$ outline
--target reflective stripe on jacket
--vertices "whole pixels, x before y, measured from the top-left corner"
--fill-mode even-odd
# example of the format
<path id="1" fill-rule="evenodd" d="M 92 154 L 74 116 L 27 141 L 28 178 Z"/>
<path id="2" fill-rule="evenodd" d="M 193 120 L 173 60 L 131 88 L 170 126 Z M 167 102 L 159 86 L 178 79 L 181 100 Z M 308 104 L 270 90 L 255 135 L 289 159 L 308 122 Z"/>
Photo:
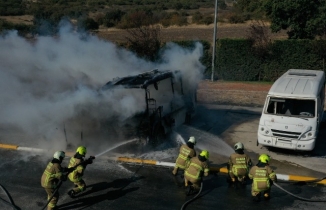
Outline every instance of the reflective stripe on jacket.
<path id="1" fill-rule="evenodd" d="M 235 176 L 245 176 L 248 174 L 250 166 L 252 165 L 251 160 L 249 156 L 245 154 L 239 154 L 235 153 L 231 155 L 229 159 L 229 163 L 230 169 Z"/>
<path id="2" fill-rule="evenodd" d="M 45 188 L 56 188 L 57 184 L 60 179 L 62 175 L 62 169 L 59 163 L 55 163 L 49 162 L 41 178 L 41 186 Z"/>
<path id="3" fill-rule="evenodd" d="M 189 165 L 185 171 L 185 175 L 197 180 L 202 178 L 204 172 L 205 177 L 206 176 L 207 176 L 209 172 L 209 169 L 207 161 L 202 162 L 197 158 L 199 157 L 194 157 L 190 159 L 190 163 Z"/>
<path id="4" fill-rule="evenodd" d="M 176 166 L 182 169 L 186 169 L 185 168 L 187 164 L 187 163 L 190 159 L 191 158 L 196 156 L 196 151 L 192 148 L 189 147 L 185 144 L 180 147 L 180 148 L 178 157 L 176 161 Z"/>
<path id="5" fill-rule="evenodd" d="M 69 180 L 75 183 L 75 182 L 79 182 L 82 178 L 85 168 L 83 164 L 81 164 L 80 163 L 84 160 L 80 159 L 79 159 L 72 157 L 71 157 L 68 167 L 69 168 L 75 167 L 77 165 L 80 164 L 80 165 L 76 167 L 78 168 L 74 168 L 76 169 L 68 175 Z"/>
<path id="6" fill-rule="evenodd" d="M 253 179 L 253 185 L 252 183 L 253 190 L 258 192 L 268 190 L 270 187 L 270 180 L 275 181 L 276 179 L 276 173 L 270 168 L 271 167 L 267 165 L 264 167 L 260 167 L 256 166 L 252 167 L 249 173 L 249 178 Z"/>

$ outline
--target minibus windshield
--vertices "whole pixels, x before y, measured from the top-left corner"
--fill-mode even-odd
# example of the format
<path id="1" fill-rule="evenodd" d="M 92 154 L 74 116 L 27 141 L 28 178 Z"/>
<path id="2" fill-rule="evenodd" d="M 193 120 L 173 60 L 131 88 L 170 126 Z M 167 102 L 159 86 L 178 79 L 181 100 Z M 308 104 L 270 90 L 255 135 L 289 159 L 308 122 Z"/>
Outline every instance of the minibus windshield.
<path id="1" fill-rule="evenodd" d="M 300 117 L 315 117 L 315 100 L 311 99 L 303 99 L 283 98 L 269 97 L 268 102 L 268 106 L 265 112 L 269 114 L 282 115 Z"/>

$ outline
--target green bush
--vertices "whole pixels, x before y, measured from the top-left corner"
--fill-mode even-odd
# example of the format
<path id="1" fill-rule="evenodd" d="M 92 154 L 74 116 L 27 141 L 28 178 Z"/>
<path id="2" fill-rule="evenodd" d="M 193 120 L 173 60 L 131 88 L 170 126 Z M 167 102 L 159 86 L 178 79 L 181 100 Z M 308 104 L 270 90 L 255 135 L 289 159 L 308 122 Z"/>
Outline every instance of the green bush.
<path id="1" fill-rule="evenodd" d="M 209 25 L 210 24 L 214 23 L 214 17 L 210 15 L 204 17 L 198 22 L 201 24 Z"/>
<path id="2" fill-rule="evenodd" d="M 161 23 L 163 27 L 167 27 L 173 25 L 181 26 L 186 25 L 188 24 L 187 19 L 187 17 L 185 16 L 180 15 L 178 12 L 175 12 L 171 13 L 167 13 L 167 14 L 164 18 L 160 20 L 160 24 Z"/>
<path id="3" fill-rule="evenodd" d="M 316 49 L 316 46 L 326 46 L 326 40 L 279 40 L 271 43 L 269 47 L 269 53 L 262 57 L 256 55 L 256 53 L 251 41 L 244 39 L 221 39 L 217 41 L 216 56 L 216 61 L 215 65 L 217 69 L 216 73 L 219 79 L 227 80 L 250 81 L 273 81 L 289 69 L 293 68 L 304 69 L 324 69 L 324 62 L 326 55 L 323 50 Z"/>
<path id="4" fill-rule="evenodd" d="M 4 16 L 15 15 L 23 15 L 25 14 L 26 6 L 25 2 L 22 0 L 0 0 L 0 15 Z"/>
<path id="5" fill-rule="evenodd" d="M 87 30 L 97 30 L 99 28 L 99 24 L 97 22 L 96 23 L 94 19 L 90 18 L 84 18 L 86 19 L 81 19 L 78 24 L 80 28 Z"/>
<path id="6" fill-rule="evenodd" d="M 245 22 L 245 18 L 241 15 L 234 13 L 233 13 L 229 15 L 228 18 L 229 22 L 232 23 L 236 24 L 237 23 L 243 23 Z"/>
<path id="7" fill-rule="evenodd" d="M 196 13 L 195 11 L 195 15 L 194 13 L 192 17 L 192 22 L 195 23 L 200 23 L 201 19 L 202 21 L 203 16 L 198 10 Z"/>
<path id="8" fill-rule="evenodd" d="M 227 3 L 226 5 L 225 1 L 219 1 L 218 4 L 218 8 L 222 10 L 225 10 L 227 7 Z"/>
<path id="9" fill-rule="evenodd" d="M 117 25 L 121 20 L 122 18 L 125 14 L 126 13 L 119 9 L 115 9 L 117 10 L 113 10 L 106 13 L 103 19 L 103 24 L 107 27 L 113 27 Z"/>

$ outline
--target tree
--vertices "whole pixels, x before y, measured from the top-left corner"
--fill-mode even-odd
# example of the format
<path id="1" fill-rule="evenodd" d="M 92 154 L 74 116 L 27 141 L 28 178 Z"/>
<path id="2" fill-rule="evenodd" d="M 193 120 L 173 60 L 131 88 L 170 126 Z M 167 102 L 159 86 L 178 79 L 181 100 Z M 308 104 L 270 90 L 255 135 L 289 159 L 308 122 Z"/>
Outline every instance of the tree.
<path id="1" fill-rule="evenodd" d="M 263 21 L 254 21 L 250 26 L 247 32 L 247 39 L 251 41 L 252 45 L 252 49 L 255 56 L 260 59 L 263 63 L 266 58 L 268 57 L 269 51 L 270 48 L 272 44 L 268 31 L 268 27 L 266 26 L 265 25 Z M 264 74 L 263 67 L 261 70 L 260 68 L 257 76 L 257 80 L 260 81 L 263 77 L 264 79 Z"/>
<path id="2" fill-rule="evenodd" d="M 325 30 L 325 22 L 326 24 L 325 15 L 326 9 L 325 4 L 325 0 L 266 0 L 264 7 L 267 15 L 271 20 L 271 28 L 272 32 L 278 32 L 283 29 L 288 30 L 288 39 L 314 39 L 317 35 L 321 35 Z"/>
<path id="3" fill-rule="evenodd" d="M 265 11 L 264 13 L 263 5 L 265 0 L 238 0 L 232 5 L 234 5 L 233 9 L 235 13 L 237 13 L 238 16 L 242 16 L 247 17 L 244 19 L 262 19 L 264 16 Z"/>
<path id="4" fill-rule="evenodd" d="M 99 29 L 99 24 L 97 22 L 96 23 L 94 19 L 88 17 L 80 20 L 79 20 L 78 24 L 80 28 L 82 28 L 88 31 L 89 30 L 95 30 Z"/>
<path id="5" fill-rule="evenodd" d="M 127 31 L 129 35 L 127 38 L 128 42 L 128 48 L 135 52 L 139 56 L 146 59 L 153 61 L 156 59 L 161 46 L 160 36 L 160 32 L 161 28 L 159 25 L 155 25 L 155 20 L 153 20 L 152 14 L 149 14 L 143 11 L 137 11 L 130 15 L 129 23 L 132 28 L 128 28 Z"/>

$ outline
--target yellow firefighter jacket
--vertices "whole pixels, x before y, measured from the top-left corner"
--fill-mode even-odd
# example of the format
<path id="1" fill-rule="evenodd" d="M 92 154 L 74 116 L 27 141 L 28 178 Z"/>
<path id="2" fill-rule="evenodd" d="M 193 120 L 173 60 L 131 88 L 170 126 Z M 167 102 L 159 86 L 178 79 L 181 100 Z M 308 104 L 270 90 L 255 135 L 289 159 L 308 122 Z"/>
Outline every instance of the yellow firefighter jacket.
<path id="1" fill-rule="evenodd" d="M 41 178 L 41 186 L 45 188 L 52 188 L 52 189 L 56 188 L 57 185 L 62 175 L 62 169 L 60 164 L 59 163 L 55 163 L 49 162 Z"/>
<path id="2" fill-rule="evenodd" d="M 250 157 L 246 154 L 244 154 L 232 153 L 229 159 L 229 165 L 230 169 L 235 176 L 247 176 L 248 173 L 251 165 L 252 165 Z"/>
<path id="3" fill-rule="evenodd" d="M 195 182 L 201 179 L 203 175 L 206 176 L 208 176 L 209 172 L 209 168 L 207 160 L 203 162 L 198 159 L 200 158 L 196 157 L 192 157 L 194 158 L 191 158 L 189 163 L 188 166 L 185 171 L 185 175 L 188 181 Z"/>
<path id="4" fill-rule="evenodd" d="M 265 191 L 269 189 L 270 189 L 270 180 L 275 181 L 277 180 L 276 174 L 271 168 L 269 165 L 266 165 L 262 167 L 254 166 L 250 169 L 249 176 L 250 179 L 253 179 L 252 190 L 258 192 Z"/>
<path id="5" fill-rule="evenodd" d="M 77 166 L 75 169 L 75 170 L 70 173 L 69 174 L 68 176 L 69 180 L 75 183 L 75 182 L 79 182 L 82 178 L 85 168 L 84 164 L 81 164 L 80 163 L 84 160 L 83 159 L 79 159 L 77 158 L 71 157 L 68 167 L 69 168 L 75 167 L 75 166 L 79 164 L 81 165 Z"/>
<path id="6" fill-rule="evenodd" d="M 196 156 L 196 151 L 192 148 L 189 147 L 185 144 L 183 144 L 180 148 L 178 157 L 177 158 L 176 162 L 176 166 L 182 169 L 185 169 L 187 161 L 191 160 L 189 159 Z"/>

